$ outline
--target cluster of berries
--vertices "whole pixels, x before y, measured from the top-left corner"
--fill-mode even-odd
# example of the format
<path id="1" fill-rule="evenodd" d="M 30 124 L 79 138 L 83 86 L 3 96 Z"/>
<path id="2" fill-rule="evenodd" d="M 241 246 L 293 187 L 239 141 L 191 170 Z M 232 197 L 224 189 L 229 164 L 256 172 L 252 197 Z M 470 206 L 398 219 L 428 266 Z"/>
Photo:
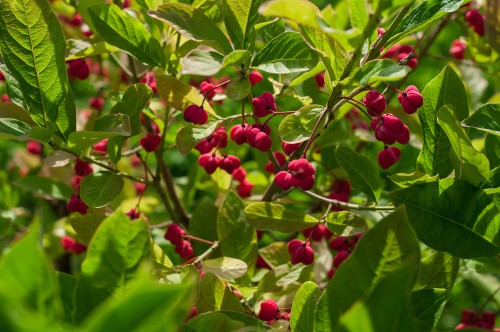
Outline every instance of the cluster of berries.
<path id="1" fill-rule="evenodd" d="M 273 300 L 266 300 L 261 303 L 261 306 L 259 311 L 258 318 L 267 322 L 270 326 L 277 319 L 290 320 L 290 310 L 284 308 L 285 312 L 280 312 L 277 303 Z"/>
<path id="2" fill-rule="evenodd" d="M 340 236 L 334 239 L 330 242 L 329 247 L 333 250 L 338 252 L 334 257 L 333 262 L 333 266 L 328 275 L 330 279 L 342 263 L 349 257 L 351 253 L 354 249 L 357 243 L 361 238 L 363 234 L 358 234 L 350 237 L 346 237 Z"/>
<path id="3" fill-rule="evenodd" d="M 236 125 L 231 129 L 230 134 L 231 139 L 239 145 L 246 143 L 252 147 L 264 152 L 264 151 L 268 151 L 271 147 L 272 142 L 270 136 L 271 130 L 269 126 L 265 124 L 255 124 L 251 125 L 243 123 L 244 124 Z"/>
<path id="4" fill-rule="evenodd" d="M 400 62 L 404 61 L 404 64 L 408 66 L 413 69 L 417 67 L 418 63 L 418 59 L 416 56 L 415 51 L 412 46 L 408 45 L 403 45 L 395 44 L 386 51 L 382 56 L 383 58 L 392 59 Z"/>
<path id="5" fill-rule="evenodd" d="M 401 144 L 407 144 L 410 138 L 409 129 L 398 117 L 390 113 L 382 114 L 386 107 L 386 101 L 384 96 L 376 90 L 370 90 L 363 99 L 363 103 L 367 108 L 367 112 L 374 117 L 371 123 L 371 127 L 375 132 L 375 138 L 385 144 L 384 150 L 379 153 L 378 158 L 380 166 L 384 169 L 388 169 L 399 160 L 401 153 L 399 149 L 395 147 L 389 147 L 386 145 L 391 145 L 397 142 Z M 415 86 L 409 86 L 403 91 L 399 91 L 398 100 L 407 114 L 411 114 L 415 113 L 417 109 L 423 105 L 423 97 Z"/>
<path id="6" fill-rule="evenodd" d="M 180 257 L 184 259 L 189 258 L 195 253 L 193 249 L 190 241 L 185 239 L 185 233 L 182 228 L 175 224 L 170 224 L 167 228 L 164 238 L 172 243 L 175 247 L 175 251 Z"/>
<path id="7" fill-rule="evenodd" d="M 492 312 L 485 311 L 481 313 L 473 310 L 463 310 L 461 314 L 461 323 L 455 327 L 455 330 L 469 329 L 474 328 L 478 328 L 486 330 L 495 331 L 500 330 L 499 328 L 494 330 L 495 322 L 496 318 L 494 313 Z"/>
<path id="8" fill-rule="evenodd" d="M 232 178 L 238 182 L 237 191 L 237 193 L 240 197 L 245 198 L 251 196 L 251 192 L 254 186 L 254 184 L 249 181 L 246 177 L 247 174 L 245 169 L 244 168 L 240 166 L 232 172 Z"/>
<path id="9" fill-rule="evenodd" d="M 61 244 L 66 253 L 74 253 L 75 255 L 79 255 L 87 250 L 87 247 L 83 244 L 78 242 L 74 239 L 71 237 L 67 236 L 63 236 L 61 239 Z"/>
<path id="10" fill-rule="evenodd" d="M 477 9 L 469 9 L 465 14 L 465 20 L 468 26 L 472 28 L 474 30 L 476 34 L 480 36 L 484 36 L 485 34 L 485 16 L 480 13 Z"/>
<path id="11" fill-rule="evenodd" d="M 83 178 L 93 173 L 93 169 L 91 164 L 80 159 L 76 159 L 74 167 L 75 174 L 72 178 L 71 182 L 73 189 L 77 192 L 70 197 L 70 200 L 67 204 L 67 208 L 69 213 L 75 212 L 79 212 L 81 214 L 87 214 L 88 207 L 81 199 L 79 195 L 80 189 L 80 184 Z"/>
<path id="12" fill-rule="evenodd" d="M 290 162 L 286 171 L 281 171 L 276 174 L 275 180 L 279 187 L 284 190 L 288 190 L 293 187 L 297 187 L 306 190 L 310 190 L 314 185 L 314 181 L 315 169 L 313 165 L 305 158 L 300 158 L 302 159 L 297 159 Z"/>

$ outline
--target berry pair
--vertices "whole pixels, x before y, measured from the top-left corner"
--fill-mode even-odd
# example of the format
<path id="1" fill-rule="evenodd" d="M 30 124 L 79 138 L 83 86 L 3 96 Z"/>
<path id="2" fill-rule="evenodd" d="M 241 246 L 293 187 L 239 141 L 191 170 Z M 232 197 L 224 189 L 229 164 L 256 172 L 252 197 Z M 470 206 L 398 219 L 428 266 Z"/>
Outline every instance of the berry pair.
<path id="1" fill-rule="evenodd" d="M 292 264 L 302 263 L 305 265 L 309 265 L 313 263 L 314 259 L 314 252 L 310 245 L 308 241 L 305 242 L 298 239 L 292 239 L 288 244 L 288 251 L 291 257 Z"/>
<path id="2" fill-rule="evenodd" d="M 251 192 L 254 186 L 254 184 L 247 180 L 246 177 L 246 173 L 245 169 L 240 166 L 232 172 L 232 176 L 234 180 L 238 181 L 239 183 L 237 187 L 237 193 L 240 197 L 245 198 L 251 196 Z"/>
<path id="3" fill-rule="evenodd" d="M 247 124 L 235 125 L 231 130 L 230 135 L 231 139 L 239 145 L 246 143 L 255 148 L 261 151 L 268 151 L 271 147 L 272 140 L 271 142 L 270 131 L 271 133 L 270 127 L 264 124 L 255 124 L 251 126 Z"/>
<path id="4" fill-rule="evenodd" d="M 175 252 L 182 258 L 187 258 L 192 256 L 194 252 L 190 242 L 184 239 L 185 232 L 179 226 L 175 224 L 170 224 L 167 228 L 164 238 L 170 242 L 175 245 Z"/>
<path id="5" fill-rule="evenodd" d="M 228 142 L 227 139 L 227 134 L 224 126 L 216 128 L 214 132 L 204 139 L 198 143 L 195 147 L 201 154 L 209 153 L 212 149 L 217 148 L 225 148 Z"/>
<path id="6" fill-rule="evenodd" d="M 288 190 L 294 187 L 298 187 L 304 190 L 310 190 L 314 185 L 314 178 L 315 170 L 314 166 L 310 163 L 304 158 L 300 159 L 294 160 L 289 163 L 287 171 L 281 171 L 276 175 L 275 180 L 279 187 L 284 190 Z"/>
<path id="7" fill-rule="evenodd" d="M 189 106 L 184 110 L 183 117 L 185 121 L 195 124 L 199 124 L 202 125 L 206 123 L 208 119 L 208 114 L 202 107 L 194 104 Z"/>
<path id="8" fill-rule="evenodd" d="M 456 326 L 455 330 L 470 329 L 475 327 L 488 330 L 492 330 L 494 327 L 496 318 L 494 313 L 492 312 L 485 311 L 481 313 L 473 310 L 463 310 L 461 314 L 461 323 L 457 326 Z"/>
<path id="9" fill-rule="evenodd" d="M 231 155 L 227 155 L 223 157 L 220 157 L 213 153 L 207 153 L 200 156 L 198 160 L 199 165 L 203 167 L 207 174 L 213 174 L 218 167 L 226 171 L 228 174 L 232 174 L 235 170 L 239 168 L 241 164 L 240 160 L 235 156 Z"/>

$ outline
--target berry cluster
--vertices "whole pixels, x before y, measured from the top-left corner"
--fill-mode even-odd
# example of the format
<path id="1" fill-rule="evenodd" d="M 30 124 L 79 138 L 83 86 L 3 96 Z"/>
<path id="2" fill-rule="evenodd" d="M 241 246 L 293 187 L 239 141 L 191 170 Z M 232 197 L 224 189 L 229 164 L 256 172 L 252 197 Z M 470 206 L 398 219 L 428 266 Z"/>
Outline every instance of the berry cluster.
<path id="1" fill-rule="evenodd" d="M 340 236 L 334 239 L 330 242 L 329 247 L 333 250 L 338 252 L 334 257 L 333 262 L 333 266 L 329 273 L 329 277 L 331 278 L 342 263 L 348 258 L 358 242 L 362 236 L 362 234 L 358 234 L 350 237 L 346 237 Z"/>
<path id="2" fill-rule="evenodd" d="M 303 263 L 305 265 L 309 265 L 313 263 L 314 259 L 314 252 L 310 245 L 310 242 L 306 241 L 302 241 L 298 239 L 294 239 L 288 242 L 288 252 L 290 253 L 292 265 L 293 264 Z"/>
<path id="3" fill-rule="evenodd" d="M 480 36 L 484 36 L 485 34 L 485 16 L 480 13 L 477 9 L 469 9 L 465 14 L 465 20 L 468 26 L 472 28 L 474 30 L 476 34 Z"/>
<path id="4" fill-rule="evenodd" d="M 80 188 L 80 184 L 83 178 L 93 173 L 93 169 L 91 164 L 80 159 L 76 159 L 74 167 L 75 174 L 72 178 L 72 186 L 77 193 L 72 195 L 69 202 L 67 204 L 67 208 L 69 213 L 75 212 L 79 212 L 81 214 L 87 214 L 88 207 L 81 199 L 79 195 Z"/>
<path id="5" fill-rule="evenodd" d="M 306 190 L 310 190 L 314 185 L 314 180 L 315 168 L 306 158 L 302 158 L 291 161 L 288 165 L 287 171 L 281 171 L 276 174 L 275 180 L 279 187 L 284 190 L 288 190 L 293 187 L 297 187 Z"/>
<path id="6" fill-rule="evenodd" d="M 79 255 L 87 250 L 87 247 L 83 244 L 78 242 L 74 239 L 71 237 L 67 236 L 63 236 L 61 239 L 61 244 L 66 253 L 72 253 L 76 255 Z"/>
<path id="7" fill-rule="evenodd" d="M 182 259 L 190 258 L 194 253 L 192 246 L 190 241 L 185 239 L 185 233 L 183 229 L 176 224 L 172 224 L 167 227 L 167 230 L 164 236 L 165 239 L 170 241 L 175 247 L 175 251 Z"/>
<path id="8" fill-rule="evenodd" d="M 417 67 L 418 63 L 418 59 L 416 56 L 415 51 L 413 47 L 409 45 L 403 45 L 395 44 L 386 51 L 382 56 L 383 58 L 392 59 L 404 64 L 408 66 L 413 69 Z"/>
<path id="9" fill-rule="evenodd" d="M 473 310 L 463 310 L 461 314 L 461 323 L 455 327 L 455 330 L 458 330 L 474 328 L 479 328 L 487 330 L 493 330 L 495 323 L 496 318 L 494 313 L 492 312 L 485 311 L 481 313 Z"/>

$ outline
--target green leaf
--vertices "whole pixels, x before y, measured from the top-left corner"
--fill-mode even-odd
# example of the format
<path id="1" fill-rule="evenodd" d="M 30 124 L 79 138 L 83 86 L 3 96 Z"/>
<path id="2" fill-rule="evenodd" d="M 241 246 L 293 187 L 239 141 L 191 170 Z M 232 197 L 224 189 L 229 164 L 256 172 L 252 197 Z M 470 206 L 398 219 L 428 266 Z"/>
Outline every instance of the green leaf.
<path id="1" fill-rule="evenodd" d="M 231 99 L 236 100 L 241 100 L 248 96 L 249 92 L 250 94 L 251 84 L 247 77 L 239 77 L 241 78 L 236 78 L 232 80 L 231 81 L 228 85 L 225 91 L 226 95 Z"/>
<path id="2" fill-rule="evenodd" d="M 423 96 L 424 102 L 418 113 L 422 126 L 424 137 L 423 147 L 417 160 L 417 169 L 431 175 L 438 175 L 443 179 L 450 174 L 453 168 L 450 159 L 450 154 L 451 148 L 449 140 L 437 123 L 437 113 L 442 106 L 449 105 L 453 108 L 457 117 L 460 121 L 467 117 L 469 113 L 467 95 L 463 82 L 455 71 L 447 65 L 438 76 L 428 83 L 423 92 Z"/>
<path id="3" fill-rule="evenodd" d="M 442 288 L 451 291 L 458 272 L 460 260 L 452 255 L 442 252 L 434 252 L 422 259 L 418 278 L 414 290 L 438 288 Z"/>
<path id="4" fill-rule="evenodd" d="M 76 302 L 75 320 L 79 322 L 95 308 L 110 296 L 121 297 L 129 281 L 133 278 L 140 266 L 141 262 L 150 255 L 150 241 L 149 232 L 146 224 L 143 220 L 131 221 L 122 211 L 117 211 L 102 222 L 92 239 L 82 266 L 81 276 L 75 296 Z M 100 310 L 96 315 L 103 314 Z"/>
<path id="5" fill-rule="evenodd" d="M 335 150 L 335 156 L 338 162 L 343 169 L 349 173 L 349 180 L 353 188 L 365 193 L 370 200 L 377 202 L 380 197 L 382 186 L 377 168 L 370 159 L 355 152 L 351 149 L 345 146 L 338 146 Z"/>
<path id="6" fill-rule="evenodd" d="M 351 236 L 366 232 L 368 229 L 366 222 L 359 216 L 353 213 L 346 211 L 341 211 L 328 214 L 325 219 L 327 228 L 336 235 L 341 236 Z"/>
<path id="7" fill-rule="evenodd" d="M 184 110 L 187 106 L 192 104 L 201 105 L 203 97 L 196 88 L 181 81 L 172 76 L 164 75 L 155 75 L 158 91 L 162 99 L 166 101 L 168 105 L 179 110 Z M 203 108 L 210 114 L 215 114 L 209 103 L 204 103 Z"/>
<path id="8" fill-rule="evenodd" d="M 131 131 L 130 135 L 134 136 L 140 134 L 142 128 L 140 118 L 141 112 L 149 102 L 153 94 L 152 89 L 146 84 L 139 83 L 129 86 L 123 95 L 121 101 L 115 104 L 109 113 L 118 116 L 123 115 L 127 115 L 130 120 Z M 96 122 L 96 128 L 98 125 Z M 100 130 L 99 128 L 94 130 Z"/>
<path id="9" fill-rule="evenodd" d="M 183 323 L 183 318 L 187 316 L 189 310 L 192 305 L 194 288 L 191 284 L 185 284 L 168 285 L 142 281 L 127 292 L 121 299 L 108 301 L 87 320 L 84 325 L 84 331 L 100 332 L 115 331 L 178 331 Z"/>
<path id="10" fill-rule="evenodd" d="M 445 133 L 451 143 L 452 151 L 452 156 L 451 161 L 455 171 L 455 177 L 457 178 L 466 180 L 472 183 L 487 182 L 489 178 L 490 168 L 489 162 L 485 155 L 476 151 L 472 145 L 472 143 L 456 119 L 452 110 L 448 106 L 443 106 L 438 113 L 438 122 L 441 128 Z"/>
<path id="11" fill-rule="evenodd" d="M 247 273 L 248 268 L 246 263 L 238 259 L 227 257 L 220 257 L 215 259 L 203 260 L 202 266 L 204 271 L 212 273 L 221 278 L 227 280 L 239 278 L 243 276 Z"/>
<path id="12" fill-rule="evenodd" d="M 254 269 L 257 256 L 257 238 L 255 230 L 247 221 L 244 211 L 245 205 L 241 199 L 231 190 L 226 196 L 223 202 L 220 206 L 217 221 L 217 230 L 220 243 L 220 247 L 222 255 L 239 259 L 245 262 L 248 266 L 248 274 L 252 275 Z"/>
<path id="13" fill-rule="evenodd" d="M 369 20 L 369 16 L 366 1 L 362 0 L 347 0 L 347 4 L 349 15 L 351 25 L 353 28 L 357 28 L 363 31 Z"/>
<path id="14" fill-rule="evenodd" d="M 439 251 L 444 251 L 461 258 L 485 257 L 494 256 L 500 252 L 500 239 L 498 231 L 500 227 L 500 213 L 491 198 L 482 190 L 462 180 L 444 179 L 437 182 L 421 184 L 393 192 L 389 195 L 396 205 L 406 204 L 409 219 L 420 240 L 433 249 Z"/>
<path id="15" fill-rule="evenodd" d="M 294 32 L 284 32 L 274 38 L 258 52 L 253 60 L 252 65 L 266 72 L 276 74 L 285 74 L 306 71 L 315 67 L 318 62 L 318 57 L 316 53 L 311 50 L 298 33 Z"/>
<path id="16" fill-rule="evenodd" d="M 29 119 L 33 122 L 33 120 L 27 111 L 28 107 L 25 100 L 23 95 L 23 91 L 20 84 L 5 64 L 2 58 L 2 54 L 0 50 L 0 68 L 5 76 L 6 82 L 6 91 L 12 103 L 16 105 L 25 111 L 28 115 Z"/>
<path id="17" fill-rule="evenodd" d="M 0 120 L 5 118 L 10 119 L 16 119 L 23 122 L 27 124 L 31 127 L 37 125 L 31 118 L 28 112 L 24 109 L 16 104 L 7 102 L 8 103 L 0 103 Z"/>
<path id="18" fill-rule="evenodd" d="M 41 246 L 41 237 L 39 228 L 39 224 L 36 222 L 31 225 L 30 230 L 9 249 L 3 256 L 0 262 L 0 293 L 12 294 L 12 298 L 16 301 L 16 307 L 11 307 L 10 310 L 16 309 L 17 314 L 17 307 L 25 308 L 36 312 L 54 322 L 62 315 L 62 307 L 58 294 L 56 279 L 52 267 Z"/>
<path id="19" fill-rule="evenodd" d="M 47 1 L 35 1 L 14 0 L 0 2 L 0 45 L 1 55 L 10 75 L 14 78 L 16 91 L 20 93 L 30 114 L 37 124 L 41 126 L 46 126 L 48 121 L 55 123 L 60 133 L 65 138 L 72 132 L 76 130 L 76 116 L 74 102 L 70 89 L 66 71 L 65 57 L 65 37 L 60 24 Z"/>
<path id="20" fill-rule="evenodd" d="M 222 67 L 223 56 L 216 52 L 206 51 L 196 49 L 188 53 L 185 57 L 180 60 L 182 67 L 182 74 L 187 75 L 194 75 L 211 76 L 217 74 Z"/>
<path id="21" fill-rule="evenodd" d="M 411 306 L 414 316 L 414 320 L 417 330 L 423 332 L 427 331 L 430 332 L 437 324 L 440 318 L 443 309 L 450 294 L 444 289 L 435 288 L 433 289 L 423 289 L 412 293 L 410 299 Z"/>
<path id="22" fill-rule="evenodd" d="M 105 171 L 91 174 L 83 179 L 80 186 L 80 194 L 81 198 L 88 206 L 96 208 L 104 207 L 113 201 L 122 191 L 124 184 L 122 177 L 110 172 Z"/>
<path id="23" fill-rule="evenodd" d="M 74 309 L 74 296 L 78 279 L 69 274 L 64 273 L 60 272 L 56 272 L 57 279 L 60 292 L 59 295 L 63 306 L 64 312 L 65 321 L 69 322 L 73 321 L 72 317 L 72 313 Z"/>
<path id="24" fill-rule="evenodd" d="M 65 201 L 68 201 L 74 191 L 71 187 L 64 183 L 46 177 L 30 176 L 32 175 L 20 178 L 14 182 L 14 185 L 25 190 L 30 191 L 39 196 L 53 198 Z"/>
<path id="25" fill-rule="evenodd" d="M 464 0 L 430 0 L 422 3 L 407 14 L 397 26 L 388 44 L 391 45 L 402 39 L 404 37 L 418 30 L 420 30 L 425 26 L 437 20 L 448 13 L 456 11 L 464 2 Z"/>
<path id="26" fill-rule="evenodd" d="M 415 331 L 408 305 L 408 298 L 414 278 L 415 268 L 408 264 L 391 273 L 380 281 L 375 287 L 370 295 L 365 299 L 361 299 L 354 304 L 340 319 L 340 331 L 344 332 L 351 331 L 364 331 L 368 332 L 385 331 L 404 331 L 411 332 Z"/>
<path id="27" fill-rule="evenodd" d="M 500 104 L 488 103 L 483 105 L 469 117 L 462 121 L 462 126 L 466 127 L 470 127 L 490 133 L 495 135 L 500 136 Z"/>
<path id="28" fill-rule="evenodd" d="M 251 58 L 251 54 L 249 51 L 245 50 L 235 50 L 224 57 L 223 60 L 222 67 L 225 68 L 231 66 L 239 66 L 242 64 L 246 63 Z"/>
<path id="29" fill-rule="evenodd" d="M 197 125 L 195 126 L 191 124 L 181 128 L 177 134 L 175 142 L 177 148 L 182 155 L 186 155 L 200 142 L 204 139 L 211 135 L 220 124 L 220 122 L 210 122 L 204 125 Z"/>
<path id="30" fill-rule="evenodd" d="M 244 212 L 249 223 L 257 230 L 270 230 L 284 232 L 293 232 L 300 231 L 306 228 L 312 227 L 316 225 L 318 221 L 317 219 L 309 215 L 293 210 L 288 210 L 284 208 L 284 206 L 277 204 L 265 202 L 260 202 L 251 204 L 246 207 Z"/>
<path id="31" fill-rule="evenodd" d="M 286 264 L 290 261 L 290 255 L 287 247 L 287 243 L 283 242 L 273 242 L 267 246 L 259 249 L 258 251 L 260 255 L 268 265 L 270 265 L 273 269 L 281 265 Z"/>
<path id="32" fill-rule="evenodd" d="M 283 141 L 290 143 L 299 143 L 310 139 L 314 128 L 319 118 L 325 109 L 322 105 L 308 105 L 303 107 L 296 112 L 285 117 L 281 122 L 278 128 L 278 132 Z M 318 127 L 318 128 L 322 128 L 326 122 L 326 117 L 324 117 Z"/>
<path id="33" fill-rule="evenodd" d="M 221 5 L 222 13 L 227 31 L 236 49 L 246 49 L 251 42 L 248 40 L 251 31 L 254 27 L 255 23 L 258 18 L 257 11 L 263 0 L 222 0 Z"/>
<path id="34" fill-rule="evenodd" d="M 31 128 L 28 124 L 22 121 L 16 119 L 8 118 L 0 118 L 0 136 L 5 136 L 5 138 L 14 137 L 21 137 L 26 135 L 30 132 Z"/>
<path id="35" fill-rule="evenodd" d="M 68 61 L 105 54 L 116 52 L 118 52 L 120 49 L 107 43 L 102 41 L 92 44 L 82 40 L 68 39 L 66 43 L 67 56 L 66 56 L 65 60 Z"/>
<path id="36" fill-rule="evenodd" d="M 332 37 L 320 30 L 315 29 L 303 26 L 300 26 L 300 32 L 302 36 L 311 49 L 317 52 L 324 65 L 325 68 L 329 76 L 332 81 L 337 81 L 341 76 L 349 57 L 340 44 Z"/>
<path id="37" fill-rule="evenodd" d="M 130 119 L 128 115 L 117 113 L 119 114 L 111 114 L 105 115 L 96 120 L 94 126 L 94 131 L 107 132 L 113 132 L 118 134 L 122 136 L 131 136 L 131 126 Z"/>
<path id="38" fill-rule="evenodd" d="M 415 171 L 415 172 L 407 174 L 403 173 L 400 173 L 388 176 L 390 180 L 400 187 L 405 188 L 410 187 L 415 184 L 431 182 L 439 180 L 439 176 L 431 176 L 427 174 L 423 173 L 419 171 Z"/>
<path id="39" fill-rule="evenodd" d="M 243 312 L 242 306 L 239 300 L 232 290 L 228 287 L 224 281 L 215 275 L 207 271 L 201 281 L 199 297 L 197 303 L 197 311 L 200 313 L 211 311 L 217 311 L 226 310 L 230 311 Z"/>
<path id="40" fill-rule="evenodd" d="M 391 60 L 385 59 L 379 59 L 370 61 L 363 65 L 355 74 L 353 78 L 354 81 L 359 83 L 361 86 L 365 86 L 375 82 L 384 81 L 397 81 L 401 79 L 407 75 L 411 70 L 408 66 L 400 65 Z"/>
<path id="41" fill-rule="evenodd" d="M 290 326 L 293 331 L 309 332 L 313 330 L 314 314 L 315 307 L 319 299 L 321 292 L 318 286 L 313 282 L 309 281 L 306 282 L 300 287 L 295 296 L 292 304 L 290 322 Z"/>
<path id="42" fill-rule="evenodd" d="M 229 311 L 222 311 L 220 312 L 210 312 L 199 314 L 188 321 L 183 330 L 185 332 L 206 332 L 208 325 L 212 331 L 231 331 L 248 330 L 253 332 L 262 331 L 268 331 L 268 327 L 261 321 L 251 316 L 242 313 Z"/>
<path id="43" fill-rule="evenodd" d="M 125 51 L 144 63 L 153 66 L 163 66 L 166 60 L 161 45 L 151 34 L 146 28 L 144 24 L 137 19 L 121 9 L 116 5 L 100 4 L 96 4 L 88 8 L 88 11 L 96 32 L 108 43 Z"/>
<path id="44" fill-rule="evenodd" d="M 361 238 L 351 256 L 339 267 L 320 299 L 316 311 L 315 331 L 335 330 L 341 316 L 358 300 L 370 294 L 379 281 L 405 264 L 409 264 L 416 274 L 418 267 L 420 250 L 414 233 L 408 221 L 404 207 L 400 207 L 379 222 Z"/>
<path id="45" fill-rule="evenodd" d="M 305 26 L 320 29 L 319 20 L 321 13 L 317 6 L 309 0 L 274 0 L 265 2 L 258 11 L 265 16 L 286 18 Z"/>
<path id="46" fill-rule="evenodd" d="M 78 237 L 78 241 L 88 246 L 94 234 L 98 227 L 102 222 L 105 218 L 105 216 L 88 214 L 84 215 L 74 215 L 74 214 L 69 217 L 69 221 L 72 227 L 75 231 Z"/>
<path id="47" fill-rule="evenodd" d="M 214 204 L 213 200 L 206 196 L 198 200 L 189 223 L 189 233 L 194 236 L 210 241 L 214 241 L 218 240 L 217 227 L 217 218 L 218 208 Z M 205 252 L 209 247 L 209 245 L 201 242 L 192 242 L 192 245 L 195 252 Z"/>
<path id="48" fill-rule="evenodd" d="M 227 38 L 214 22 L 201 11 L 189 5 L 178 3 L 169 3 L 159 6 L 156 11 L 149 10 L 148 13 L 150 16 L 166 23 L 188 39 L 201 42 L 206 44 L 223 54 L 228 54 L 233 50 Z"/>

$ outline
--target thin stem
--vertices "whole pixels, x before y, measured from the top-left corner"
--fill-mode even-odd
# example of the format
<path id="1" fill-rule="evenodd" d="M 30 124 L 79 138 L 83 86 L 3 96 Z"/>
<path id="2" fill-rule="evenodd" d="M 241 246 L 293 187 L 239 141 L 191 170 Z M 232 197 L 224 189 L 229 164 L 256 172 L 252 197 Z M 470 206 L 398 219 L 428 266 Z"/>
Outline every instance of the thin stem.
<path id="1" fill-rule="evenodd" d="M 214 242 L 202 239 L 202 238 L 197 237 L 189 235 L 187 235 L 187 234 L 182 237 L 188 239 L 189 239 L 200 242 L 205 243 L 209 245 L 213 245 L 214 243 Z"/>
<path id="2" fill-rule="evenodd" d="M 348 209 L 360 210 L 377 211 L 391 211 L 397 209 L 393 206 L 367 206 L 349 203 L 347 203 L 333 199 L 329 199 L 315 193 L 308 191 L 300 190 L 309 196 L 329 204 L 333 206 Z"/>
<path id="3" fill-rule="evenodd" d="M 311 133 L 311 136 L 309 140 L 308 140 L 303 152 L 301 158 L 305 158 L 306 156 L 306 154 L 314 139 L 315 135 L 320 123 L 323 121 L 324 116 L 328 114 L 327 109 L 328 108 L 325 108 L 320 115 Z"/>
<path id="4" fill-rule="evenodd" d="M 214 242 L 212 246 L 208 249 L 195 260 L 191 263 L 191 264 L 195 265 L 200 262 L 202 261 L 214 251 L 218 248 L 219 244 L 219 242 L 217 241 L 215 242 Z"/>
<path id="5" fill-rule="evenodd" d="M 209 93 L 218 88 L 230 82 L 232 80 L 227 80 L 219 84 L 208 90 L 207 91 L 204 95 L 204 97 L 200 106 L 202 109 L 203 107 L 203 106 Z"/>
<path id="6" fill-rule="evenodd" d="M 488 303 L 492 301 L 494 297 L 500 290 L 500 285 L 494 292 L 489 295 L 489 296 L 483 304 L 479 309 L 478 312 L 481 313 L 483 312 Z"/>

